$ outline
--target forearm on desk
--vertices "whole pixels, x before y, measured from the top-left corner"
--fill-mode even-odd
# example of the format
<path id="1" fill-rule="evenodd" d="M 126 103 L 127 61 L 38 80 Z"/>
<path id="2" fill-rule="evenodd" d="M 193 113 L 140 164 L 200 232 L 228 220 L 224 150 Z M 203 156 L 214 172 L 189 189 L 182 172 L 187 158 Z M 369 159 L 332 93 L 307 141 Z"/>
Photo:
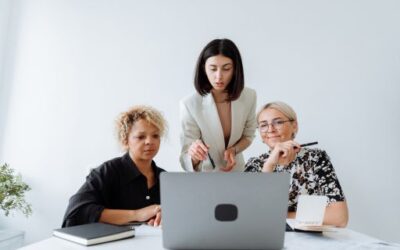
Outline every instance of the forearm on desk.
<path id="1" fill-rule="evenodd" d="M 134 221 L 139 221 L 136 210 L 130 210 L 110 209 L 104 209 L 100 217 L 99 222 L 104 222 L 106 223 L 119 225 Z"/>
<path id="2" fill-rule="evenodd" d="M 346 201 L 340 201 L 338 202 L 334 202 L 330 204 L 330 205 L 326 207 L 324 218 L 324 224 L 330 225 L 334 225 L 338 227 L 346 227 L 346 226 L 348 222 L 348 210 Z"/>
<path id="3" fill-rule="evenodd" d="M 346 226 L 348 222 L 348 211 L 347 204 L 344 200 L 339 202 L 334 202 L 327 206 L 325 212 L 324 217 L 323 224 L 328 225 L 333 225 L 337 227 L 346 227 Z M 287 218 L 291 218 L 295 219 L 296 217 L 296 212 L 288 212 L 287 214 Z"/>

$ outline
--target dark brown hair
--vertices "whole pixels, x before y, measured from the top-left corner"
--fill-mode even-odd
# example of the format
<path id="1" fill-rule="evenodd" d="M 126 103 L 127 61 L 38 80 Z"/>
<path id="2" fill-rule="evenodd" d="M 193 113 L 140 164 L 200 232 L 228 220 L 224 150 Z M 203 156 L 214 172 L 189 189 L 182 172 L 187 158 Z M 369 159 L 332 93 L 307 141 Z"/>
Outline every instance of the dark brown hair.
<path id="1" fill-rule="evenodd" d="M 229 84 L 226 90 L 228 94 L 228 101 L 233 101 L 239 98 L 242 91 L 244 87 L 244 78 L 242 61 L 240 53 L 237 47 L 231 40 L 227 39 L 215 39 L 208 43 L 201 52 L 197 61 L 195 74 L 194 83 L 195 88 L 200 95 L 204 96 L 211 92 L 212 86 L 209 81 L 205 72 L 205 63 L 208 58 L 213 56 L 222 55 L 229 58 L 233 61 L 234 70 L 231 82 Z"/>

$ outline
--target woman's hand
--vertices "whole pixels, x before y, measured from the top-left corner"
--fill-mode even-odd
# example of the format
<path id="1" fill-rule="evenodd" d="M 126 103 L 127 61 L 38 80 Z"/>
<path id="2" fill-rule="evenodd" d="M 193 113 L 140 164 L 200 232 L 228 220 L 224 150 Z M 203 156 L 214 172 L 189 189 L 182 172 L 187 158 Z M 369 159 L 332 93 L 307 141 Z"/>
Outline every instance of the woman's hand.
<path id="1" fill-rule="evenodd" d="M 147 224 L 155 227 L 158 226 L 162 225 L 161 224 L 161 210 L 158 212 L 157 212 L 156 216 L 153 218 L 149 220 Z"/>
<path id="2" fill-rule="evenodd" d="M 227 165 L 225 167 L 221 168 L 222 171 L 227 172 L 231 171 L 234 166 L 235 166 L 236 162 L 236 152 L 235 147 L 230 147 L 224 151 L 224 159 L 227 163 Z"/>
<path id="3" fill-rule="evenodd" d="M 290 164 L 296 157 L 296 155 L 299 151 L 301 147 L 300 146 L 297 142 L 291 140 L 285 142 L 277 143 L 271 152 L 266 162 L 264 163 L 262 171 L 265 172 L 273 172 L 277 164 L 286 166 Z"/>
<path id="4" fill-rule="evenodd" d="M 207 156 L 209 146 L 204 144 L 202 141 L 198 139 L 199 140 L 194 141 L 189 148 L 188 152 L 191 157 L 193 164 L 196 165 L 201 161 L 205 160 Z"/>
<path id="5" fill-rule="evenodd" d="M 136 220 L 142 222 L 148 221 L 148 224 L 151 225 L 156 226 L 160 225 L 161 221 L 161 209 L 160 205 L 152 205 L 136 210 L 136 216 L 137 214 Z"/>

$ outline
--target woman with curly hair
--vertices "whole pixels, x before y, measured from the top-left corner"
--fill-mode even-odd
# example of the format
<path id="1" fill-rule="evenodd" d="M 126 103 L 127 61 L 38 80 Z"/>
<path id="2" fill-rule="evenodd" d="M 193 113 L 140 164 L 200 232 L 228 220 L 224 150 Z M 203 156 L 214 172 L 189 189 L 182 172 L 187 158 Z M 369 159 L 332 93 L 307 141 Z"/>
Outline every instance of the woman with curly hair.
<path id="1" fill-rule="evenodd" d="M 158 167 L 153 160 L 159 150 L 161 138 L 165 133 L 167 124 L 160 113 L 152 107 L 144 106 L 135 106 L 120 115 L 116 123 L 116 128 L 119 142 L 126 151 L 124 155 L 105 162 L 91 171 L 82 187 L 70 198 L 68 207 L 61 227 L 66 227 L 83 224 L 101 222 L 120 225 L 132 222 L 146 222 L 151 225 L 158 226 L 161 220 L 159 174 L 165 170 Z"/>

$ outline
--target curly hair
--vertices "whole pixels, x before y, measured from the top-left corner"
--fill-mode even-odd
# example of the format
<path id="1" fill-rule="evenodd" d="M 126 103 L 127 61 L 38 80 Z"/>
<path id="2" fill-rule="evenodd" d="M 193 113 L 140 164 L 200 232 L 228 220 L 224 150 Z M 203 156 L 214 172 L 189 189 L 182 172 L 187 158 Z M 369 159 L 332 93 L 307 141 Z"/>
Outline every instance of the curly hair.
<path id="1" fill-rule="evenodd" d="M 128 141 L 129 134 L 133 125 L 139 120 L 143 119 L 147 121 L 157 127 L 159 131 L 161 136 L 164 136 L 167 131 L 167 122 L 159 111 L 152 107 L 143 105 L 140 105 L 131 107 L 128 111 L 121 113 L 118 117 L 116 121 L 116 131 L 119 142 L 124 149 L 127 149 Z"/>

